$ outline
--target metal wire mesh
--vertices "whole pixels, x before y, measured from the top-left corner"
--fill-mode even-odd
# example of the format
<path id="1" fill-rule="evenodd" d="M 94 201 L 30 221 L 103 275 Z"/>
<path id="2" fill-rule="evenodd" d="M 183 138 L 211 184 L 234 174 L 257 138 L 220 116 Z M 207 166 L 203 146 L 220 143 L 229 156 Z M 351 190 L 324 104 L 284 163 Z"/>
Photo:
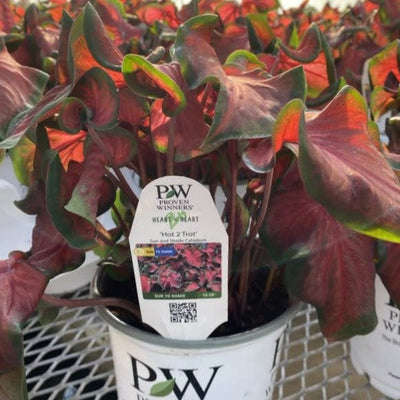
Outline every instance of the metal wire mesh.
<path id="1" fill-rule="evenodd" d="M 106 326 L 93 309 L 62 309 L 57 319 L 50 324 L 44 326 L 40 323 L 38 315 L 29 320 L 24 330 L 27 380 L 30 400 L 117 400 L 111 352 Z M 315 311 L 311 307 L 305 306 L 290 324 L 285 334 L 285 340 L 273 396 L 273 400 L 337 400 L 341 399 L 358 400 L 381 400 L 388 399 L 370 386 L 366 377 L 357 374 L 352 367 L 348 354 L 349 346 L 347 342 L 328 344 L 321 334 L 319 329 Z M 73 297 L 88 297 L 88 288 L 82 288 Z"/>

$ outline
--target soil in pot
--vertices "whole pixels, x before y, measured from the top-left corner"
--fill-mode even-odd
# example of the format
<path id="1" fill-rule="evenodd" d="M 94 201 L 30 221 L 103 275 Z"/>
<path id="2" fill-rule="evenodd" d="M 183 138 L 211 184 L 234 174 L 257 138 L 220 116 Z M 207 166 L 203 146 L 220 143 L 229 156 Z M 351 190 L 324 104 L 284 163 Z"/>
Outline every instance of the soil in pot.
<path id="1" fill-rule="evenodd" d="M 272 285 L 267 298 L 263 300 L 265 289 L 265 284 L 268 280 L 268 275 L 271 270 L 267 267 L 262 267 L 252 271 L 253 274 L 248 292 L 247 306 L 245 310 L 239 318 L 235 311 L 238 307 L 234 300 L 230 299 L 229 309 L 229 320 L 225 323 L 219 326 L 209 337 L 215 337 L 226 336 L 246 331 L 263 325 L 274 320 L 288 309 L 291 303 L 291 299 L 282 283 L 282 276 L 283 270 L 279 270 L 275 271 Z M 130 265 L 124 266 L 119 266 L 105 265 L 99 281 L 99 290 L 103 297 L 117 297 L 138 304 L 135 281 L 132 267 Z M 121 309 L 110 307 L 110 311 L 117 317 L 124 322 L 139 329 L 152 333 L 156 333 L 151 327 L 145 324 L 136 316 Z"/>

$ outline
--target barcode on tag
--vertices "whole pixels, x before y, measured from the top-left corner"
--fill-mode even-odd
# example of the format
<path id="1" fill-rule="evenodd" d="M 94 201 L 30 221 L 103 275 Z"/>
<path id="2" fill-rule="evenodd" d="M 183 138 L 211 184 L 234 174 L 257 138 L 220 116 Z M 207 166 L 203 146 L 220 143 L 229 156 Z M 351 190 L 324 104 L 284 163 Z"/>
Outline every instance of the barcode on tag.
<path id="1" fill-rule="evenodd" d="M 171 323 L 186 323 L 197 322 L 197 302 L 185 302 L 183 303 L 169 303 L 170 319 Z"/>

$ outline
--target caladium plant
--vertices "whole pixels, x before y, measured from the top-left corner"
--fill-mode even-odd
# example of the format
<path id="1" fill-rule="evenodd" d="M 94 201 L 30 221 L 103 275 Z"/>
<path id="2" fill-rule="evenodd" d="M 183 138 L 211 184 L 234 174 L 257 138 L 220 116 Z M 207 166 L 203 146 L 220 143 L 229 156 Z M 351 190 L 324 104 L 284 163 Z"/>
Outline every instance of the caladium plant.
<path id="1" fill-rule="evenodd" d="M 137 174 L 143 186 L 158 177 L 171 174 L 186 175 L 208 185 L 213 196 L 220 187 L 227 197 L 222 217 L 229 235 L 229 325 L 238 325 L 251 308 L 262 314 L 273 286 L 284 282 L 289 293 L 316 306 L 323 334 L 332 341 L 370 332 L 376 324 L 374 304 L 374 278 L 379 273 L 396 303 L 400 301 L 398 249 L 400 241 L 400 188 L 397 172 L 397 147 L 382 144 L 374 119 L 398 102 L 398 42 L 390 43 L 397 30 L 394 17 L 399 14 L 390 1 L 365 1 L 343 14 L 327 5 L 320 13 L 307 8 L 306 1 L 299 9 L 281 10 L 277 0 L 247 1 L 194 1 L 178 9 L 171 1 L 154 2 L 105 0 L 87 1 L 48 0 L 25 8 L 2 2 L 0 50 L 0 151 L 10 153 L 19 180 L 29 187 L 27 196 L 16 205 L 25 212 L 36 216 L 31 249 L 12 252 L 7 260 L 0 261 L 0 398 L 18 400 L 27 398 L 23 374 L 21 328 L 25 319 L 34 312 L 41 298 L 55 303 L 44 291 L 48 279 L 83 262 L 86 252 L 94 249 L 122 280 L 129 257 L 128 236 L 138 199 L 125 174 Z M 142 284 L 146 291 L 182 290 L 184 277 L 187 291 L 220 291 L 219 248 L 211 245 L 205 248 L 193 246 L 185 256 L 188 266 L 177 257 L 157 267 L 149 257 L 142 263 Z M 372 120 L 365 99 L 360 93 L 361 65 L 353 63 L 353 56 L 359 49 L 365 59 L 377 54 L 371 65 L 371 78 L 375 91 L 371 97 Z M 115 226 L 106 230 L 98 217 L 111 210 Z M 380 61 L 391 56 L 390 73 L 382 77 Z M 104 303 L 134 309 L 123 300 L 103 299 Z M 263 282 L 257 281 L 259 270 L 268 271 Z M 238 183 L 246 186 L 245 195 L 238 194 Z M 260 297 L 252 293 L 257 285 Z M 163 272 L 155 277 L 155 268 Z"/>

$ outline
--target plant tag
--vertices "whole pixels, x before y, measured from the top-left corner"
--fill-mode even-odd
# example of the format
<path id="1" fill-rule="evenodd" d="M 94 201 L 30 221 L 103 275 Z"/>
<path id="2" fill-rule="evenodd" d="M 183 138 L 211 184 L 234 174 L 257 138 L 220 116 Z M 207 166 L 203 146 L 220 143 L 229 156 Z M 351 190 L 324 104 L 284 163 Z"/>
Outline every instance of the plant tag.
<path id="1" fill-rule="evenodd" d="M 228 236 L 209 192 L 204 186 L 192 179 L 179 176 L 167 176 L 156 180 L 147 185 L 142 191 L 129 238 L 139 302 L 143 321 L 159 332 L 162 336 L 175 339 L 194 340 L 205 339 L 219 325 L 227 320 L 228 297 L 227 292 L 228 250 Z"/>

